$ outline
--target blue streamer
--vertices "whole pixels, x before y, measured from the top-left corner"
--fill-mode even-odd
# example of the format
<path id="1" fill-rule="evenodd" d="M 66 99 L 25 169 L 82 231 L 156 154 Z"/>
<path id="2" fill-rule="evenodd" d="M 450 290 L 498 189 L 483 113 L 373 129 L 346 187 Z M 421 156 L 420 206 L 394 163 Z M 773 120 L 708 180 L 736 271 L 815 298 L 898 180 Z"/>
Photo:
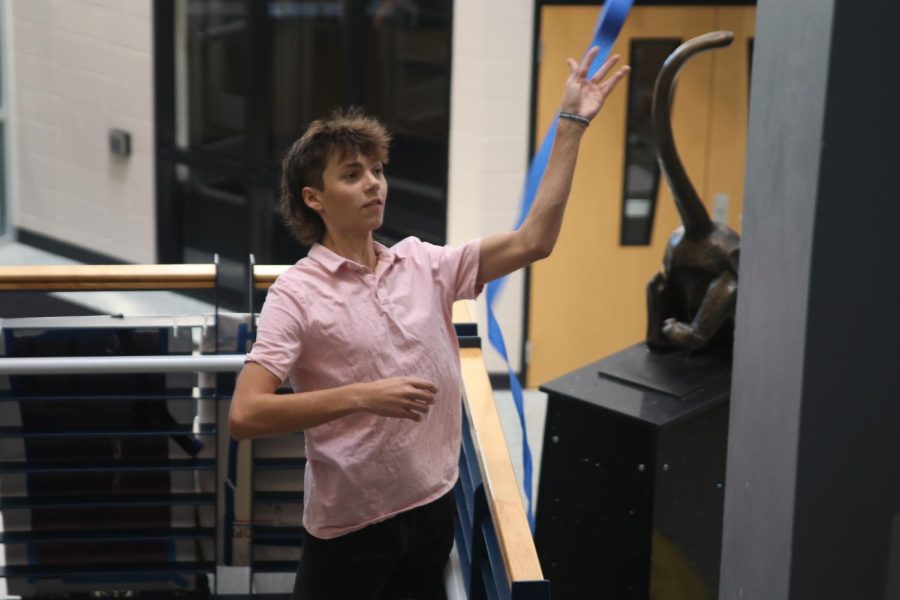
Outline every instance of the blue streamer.
<path id="1" fill-rule="evenodd" d="M 523 485 L 527 502 L 527 514 L 532 533 L 535 527 L 532 496 L 532 457 L 527 437 L 522 386 L 509 360 L 503 334 L 494 313 L 493 308 L 506 282 L 506 276 L 488 283 L 486 292 L 487 300 L 488 340 L 505 362 L 508 370 L 510 387 L 522 432 L 522 455 L 524 475 Z M 633 0 L 607 0 L 598 19 L 590 47 L 598 46 L 599 50 L 587 71 L 591 74 L 595 73 L 607 58 L 633 3 Z M 555 135 L 559 117 L 555 117 L 531 163 L 527 177 L 523 199 L 514 228 L 519 229 L 530 211 L 539 184 L 545 171 Z"/>

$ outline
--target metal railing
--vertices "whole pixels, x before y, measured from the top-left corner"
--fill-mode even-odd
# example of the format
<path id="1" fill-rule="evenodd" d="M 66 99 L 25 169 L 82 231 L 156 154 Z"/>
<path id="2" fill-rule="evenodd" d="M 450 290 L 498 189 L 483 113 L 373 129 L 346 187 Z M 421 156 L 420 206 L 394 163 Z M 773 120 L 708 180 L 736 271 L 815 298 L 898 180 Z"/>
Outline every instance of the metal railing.
<path id="1" fill-rule="evenodd" d="M 454 307 L 454 319 L 460 339 L 464 398 L 463 448 L 460 459 L 460 480 L 455 489 L 459 516 L 456 525 L 457 546 L 469 599 L 535 600 L 550 598 L 550 584 L 543 577 L 519 489 L 501 427 L 469 303 L 458 303 Z M 128 265 L 107 267 L 0 267 L 0 290 L 193 289 L 216 289 L 216 265 Z M 244 354 L 175 356 L 110 356 L 11 358 L 0 358 L 0 376 L 31 376 L 43 374 L 123 374 L 136 373 L 237 372 L 244 363 Z M 276 265 L 252 266 L 249 290 L 265 290 L 287 266 Z M 220 489 L 218 471 L 216 489 Z M 9 536 L 0 542 L 9 543 Z M 218 325 L 218 313 L 213 321 Z"/>
<path id="2" fill-rule="evenodd" d="M 244 361 L 245 355 L 241 354 L 225 355 L 153 356 L 114 356 L 68 357 L 14 358 L 0 358 L 0 375 L 34 375 L 140 373 L 233 372 L 241 371 Z"/>
<path id="3" fill-rule="evenodd" d="M 4 522 L 0 537 L 7 560 L 0 570 L 10 593 L 29 595 L 121 590 L 191 590 L 202 594 L 218 569 L 219 515 L 218 388 L 181 387 L 185 376 L 176 374 L 169 387 L 171 373 L 236 371 L 242 360 L 224 356 L 38 356 L 55 347 L 58 354 L 92 345 L 114 354 L 119 350 L 110 340 L 132 344 L 135 330 L 159 343 L 137 343 L 120 353 L 168 351 L 170 341 L 192 339 L 194 330 L 218 332 L 218 302 L 212 315 L 133 317 L 112 316 L 19 318 L 1 320 L 5 352 L 19 356 L 0 359 L 0 375 L 3 379 L 0 472 L 3 483 L 0 504 Z M 0 266 L 0 288 L 4 293 L 172 290 L 209 290 L 215 300 L 218 295 L 217 264 L 201 265 Z M 204 344 L 217 350 L 217 340 Z"/>

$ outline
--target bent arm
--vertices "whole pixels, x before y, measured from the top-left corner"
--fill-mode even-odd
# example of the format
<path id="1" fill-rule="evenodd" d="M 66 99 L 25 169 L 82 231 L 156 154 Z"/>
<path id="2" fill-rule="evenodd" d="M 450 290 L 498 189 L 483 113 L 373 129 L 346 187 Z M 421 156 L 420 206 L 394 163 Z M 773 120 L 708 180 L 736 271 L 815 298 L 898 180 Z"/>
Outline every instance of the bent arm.
<path id="1" fill-rule="evenodd" d="M 322 424 L 358 411 L 358 393 L 353 385 L 312 392 L 285 394 L 275 393 L 282 382 L 264 367 L 249 361 L 242 370 L 237 381 L 232 400 L 229 419 L 232 438 L 239 440 L 288 434 Z"/>
<path id="2" fill-rule="evenodd" d="M 421 421 L 433 403 L 437 389 L 431 382 L 411 377 L 398 377 L 314 391 L 288 394 L 276 394 L 281 381 L 263 366 L 249 361 L 241 371 L 233 395 L 229 418 L 231 434 L 236 440 L 284 435 L 321 425 L 355 413 L 368 412 L 380 416 Z"/>

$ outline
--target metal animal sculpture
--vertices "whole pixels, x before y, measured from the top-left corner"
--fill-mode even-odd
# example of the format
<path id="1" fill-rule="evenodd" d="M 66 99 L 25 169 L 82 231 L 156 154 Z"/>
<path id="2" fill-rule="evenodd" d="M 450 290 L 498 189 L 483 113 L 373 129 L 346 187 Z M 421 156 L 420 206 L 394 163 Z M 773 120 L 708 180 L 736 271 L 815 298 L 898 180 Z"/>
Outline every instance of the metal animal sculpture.
<path id="1" fill-rule="evenodd" d="M 647 345 L 653 350 L 662 351 L 685 349 L 692 351 L 704 349 L 718 353 L 731 355 L 738 277 L 739 235 L 725 224 L 712 221 L 689 178 L 675 148 L 671 122 L 671 109 L 674 84 L 679 71 L 691 57 L 702 51 L 729 45 L 733 40 L 732 32 L 720 31 L 705 34 L 685 42 L 667 58 L 657 78 L 653 98 L 652 116 L 657 139 L 657 158 L 671 189 L 683 224 L 671 234 L 665 251 L 662 268 L 649 282 L 647 287 L 648 315 Z"/>

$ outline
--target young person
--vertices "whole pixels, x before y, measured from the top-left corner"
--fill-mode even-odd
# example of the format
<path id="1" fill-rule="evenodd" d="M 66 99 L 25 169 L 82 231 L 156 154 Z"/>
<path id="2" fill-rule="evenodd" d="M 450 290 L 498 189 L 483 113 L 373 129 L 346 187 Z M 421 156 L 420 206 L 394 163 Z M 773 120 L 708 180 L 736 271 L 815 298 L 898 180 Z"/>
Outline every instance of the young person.
<path id="1" fill-rule="evenodd" d="M 383 171 L 388 157 L 389 136 L 381 124 L 353 109 L 313 123 L 288 152 L 283 162 L 282 207 L 287 222 L 301 242 L 311 246 L 308 256 L 283 273 L 270 288 L 259 321 L 256 341 L 238 380 L 231 405 L 230 430 L 237 440 L 305 431 L 306 455 L 303 550 L 294 593 L 295 599 L 444 598 L 442 573 L 452 546 L 454 505 L 451 490 L 456 481 L 460 441 L 461 399 L 458 347 L 450 314 L 454 300 L 477 297 L 484 284 L 550 255 L 559 234 L 581 138 L 628 67 L 623 67 L 606 79 L 619 57 L 610 58 L 592 77 L 586 72 L 598 49 L 592 48 L 580 64 L 569 58 L 570 75 L 565 84 L 553 148 L 531 211 L 520 230 L 493 234 L 458 247 L 437 247 L 409 237 L 389 249 L 375 242 L 372 234 L 382 223 L 388 187 Z M 277 395 L 275 390 L 289 377 L 294 394 Z"/>

